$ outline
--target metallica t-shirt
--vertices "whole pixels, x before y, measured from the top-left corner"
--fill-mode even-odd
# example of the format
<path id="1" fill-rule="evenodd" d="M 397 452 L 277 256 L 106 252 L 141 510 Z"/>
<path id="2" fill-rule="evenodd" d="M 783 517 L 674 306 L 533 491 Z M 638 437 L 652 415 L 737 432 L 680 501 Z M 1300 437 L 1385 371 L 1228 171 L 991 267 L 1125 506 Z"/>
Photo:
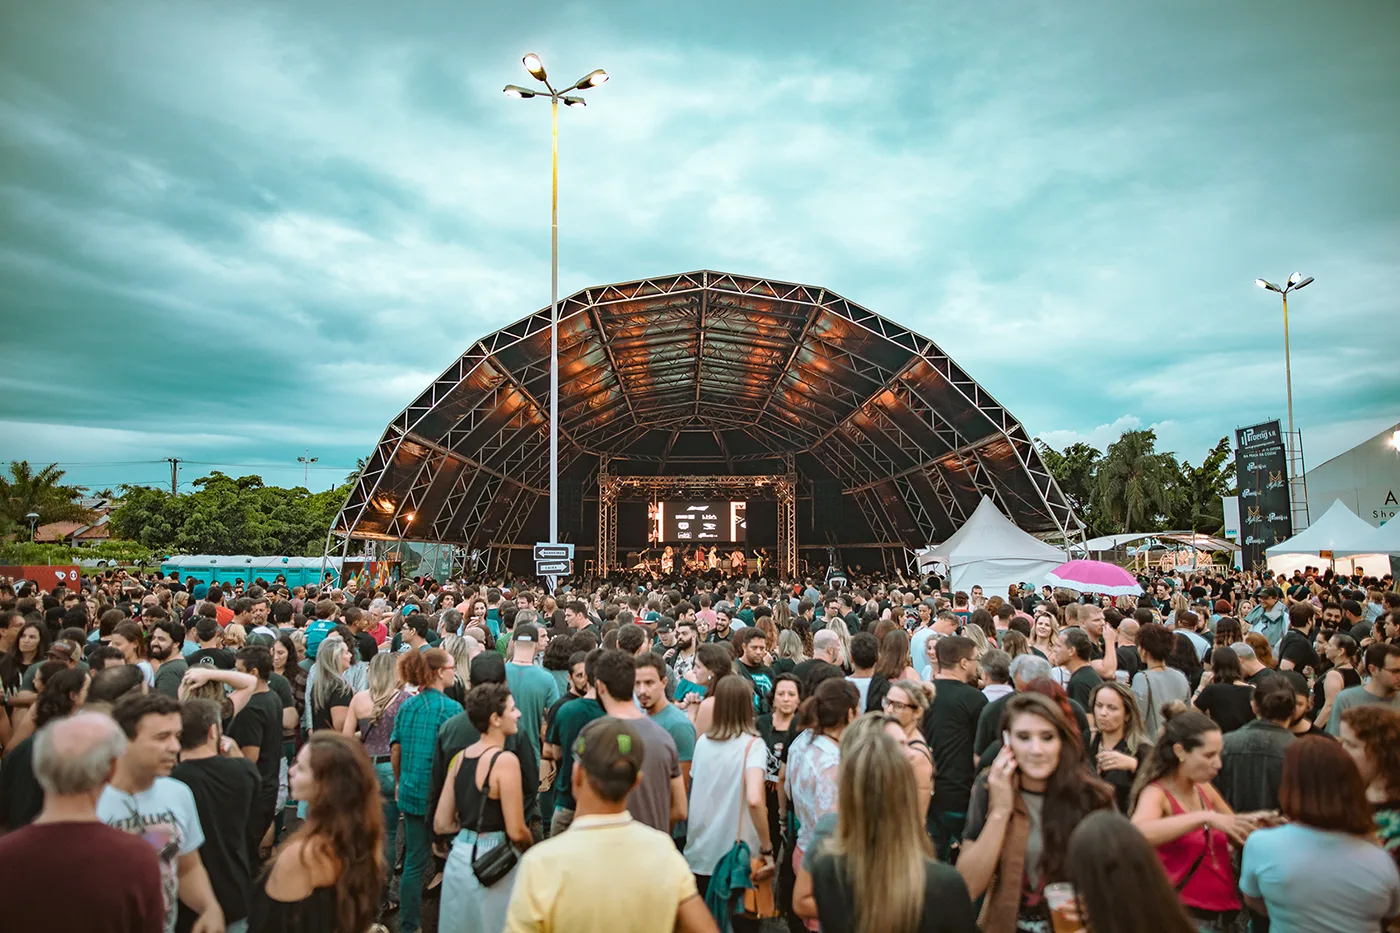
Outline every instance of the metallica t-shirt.
<path id="1" fill-rule="evenodd" d="M 103 823 L 142 838 L 154 848 L 159 858 L 165 909 L 165 932 L 174 933 L 178 902 L 178 857 L 197 851 L 204 844 L 204 838 L 193 795 L 188 786 L 172 777 L 158 777 L 150 788 L 131 795 L 110 785 L 105 787 L 98 802 L 97 817 Z"/>

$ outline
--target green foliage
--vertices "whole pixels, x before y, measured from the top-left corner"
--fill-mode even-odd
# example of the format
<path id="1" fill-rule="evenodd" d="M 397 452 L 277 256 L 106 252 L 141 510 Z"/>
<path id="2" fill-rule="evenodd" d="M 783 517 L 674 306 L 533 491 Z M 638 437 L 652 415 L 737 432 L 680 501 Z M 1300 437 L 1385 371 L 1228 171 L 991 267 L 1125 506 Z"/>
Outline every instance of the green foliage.
<path id="1" fill-rule="evenodd" d="M 1223 528 L 1223 509 L 1220 497 L 1234 494 L 1235 463 L 1229 439 L 1223 436 L 1198 468 L 1186 461 L 1179 463 L 1171 487 L 1170 526 L 1176 529 L 1189 529 L 1217 535 Z"/>
<path id="2" fill-rule="evenodd" d="M 216 470 L 194 481 L 195 492 L 177 497 L 157 487 L 123 486 L 123 500 L 110 519 L 114 534 L 163 553 L 188 553 L 308 556 L 321 555 L 329 528 L 349 492 L 345 487 L 311 494 L 305 487 L 286 488 L 266 486 L 260 476 L 231 477 Z"/>
<path id="3" fill-rule="evenodd" d="M 27 460 L 11 461 L 7 475 L 0 475 L 0 535 L 27 533 L 31 527 L 31 521 L 27 516 L 32 513 L 39 514 L 38 525 L 61 521 L 83 521 L 91 516 L 77 501 L 86 491 L 81 487 L 62 484 L 65 472 L 52 463 L 36 472 Z"/>
<path id="4" fill-rule="evenodd" d="M 1161 518 L 1167 513 L 1171 499 L 1170 487 L 1177 472 L 1175 460 L 1170 453 L 1157 453 L 1155 431 L 1148 429 L 1126 432 L 1108 448 L 1097 470 L 1096 495 L 1095 502 L 1105 519 L 1124 532 L 1161 530 Z"/>
<path id="5" fill-rule="evenodd" d="M 37 544 L 21 541 L 0 545 L 0 564 L 15 565 L 50 565 L 73 564 L 83 560 L 96 560 L 101 559 L 122 564 L 153 564 L 163 557 L 132 541 L 109 540 L 91 546 L 75 547 L 59 544 Z"/>

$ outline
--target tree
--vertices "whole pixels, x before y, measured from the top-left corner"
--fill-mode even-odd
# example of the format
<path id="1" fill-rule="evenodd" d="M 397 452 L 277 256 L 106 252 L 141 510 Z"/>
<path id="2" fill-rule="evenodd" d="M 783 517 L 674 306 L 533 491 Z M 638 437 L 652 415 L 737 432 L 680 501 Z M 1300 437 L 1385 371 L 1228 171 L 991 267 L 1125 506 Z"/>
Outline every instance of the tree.
<path id="1" fill-rule="evenodd" d="M 1216 535 L 1224 528 L 1222 496 L 1234 495 L 1233 481 L 1235 470 L 1231 446 L 1228 437 L 1222 437 L 1215 447 L 1209 452 L 1199 468 L 1184 460 L 1177 464 L 1171 487 L 1170 522 L 1173 528 L 1194 530 Z"/>
<path id="2" fill-rule="evenodd" d="M 365 458 L 357 458 L 355 470 L 346 476 L 344 484 L 349 485 L 356 483 L 366 467 L 366 462 Z"/>
<path id="3" fill-rule="evenodd" d="M 1092 533 L 1100 533 L 1098 517 L 1094 502 L 1096 474 L 1102 455 L 1098 449 L 1087 443 L 1077 442 L 1068 446 L 1061 453 L 1039 441 L 1039 448 L 1043 462 L 1050 471 L 1070 505 Z"/>
<path id="4" fill-rule="evenodd" d="M 66 485 L 61 482 L 66 473 L 53 463 L 35 472 L 27 460 L 11 461 L 7 476 L 0 476 L 0 534 L 28 531 L 31 521 L 27 516 L 32 513 L 38 514 L 38 525 L 61 521 L 82 521 L 90 518 L 90 513 L 77 501 L 85 491 L 83 487 Z"/>
<path id="5" fill-rule="evenodd" d="M 312 494 L 303 487 L 287 488 L 268 486 L 256 475 L 235 478 L 216 471 L 194 481 L 195 492 L 175 497 L 161 489 L 149 487 L 125 487 L 121 505 L 113 512 L 113 532 L 159 552 L 304 556 L 321 555 L 328 530 L 348 494 L 346 486 Z"/>
<path id="6" fill-rule="evenodd" d="M 1098 467 L 1095 486 L 1095 505 L 1104 518 L 1124 532 L 1160 530 L 1159 517 L 1168 513 L 1171 505 L 1171 487 L 1177 472 L 1175 460 L 1170 453 L 1158 453 L 1155 449 L 1155 430 L 1147 429 L 1126 432 L 1108 448 Z"/>

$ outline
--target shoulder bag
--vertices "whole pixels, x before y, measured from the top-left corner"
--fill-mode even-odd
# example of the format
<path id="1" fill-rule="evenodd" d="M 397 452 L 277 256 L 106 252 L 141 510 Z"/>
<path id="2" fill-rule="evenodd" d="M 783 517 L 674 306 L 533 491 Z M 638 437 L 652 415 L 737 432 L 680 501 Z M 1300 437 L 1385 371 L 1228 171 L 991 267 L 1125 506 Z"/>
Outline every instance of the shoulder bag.
<path id="1" fill-rule="evenodd" d="M 518 861 L 518 855 L 509 837 L 500 845 L 483 854 L 478 857 L 478 842 L 480 834 L 478 829 L 472 845 L 471 860 L 472 870 L 479 883 L 484 887 L 490 887 L 501 880 L 513 870 Z M 489 780 L 490 774 L 498 758 L 505 752 L 503 748 L 492 758 L 480 789 L 481 795 L 477 824 L 481 825 L 487 801 L 489 797 Z"/>
<path id="2" fill-rule="evenodd" d="M 760 880 L 756 877 L 763 867 L 762 857 L 750 860 L 751 887 L 745 888 L 742 897 L 742 916 L 761 919 L 779 916 L 773 884 L 775 872 Z M 741 801 L 738 824 L 736 828 L 736 844 L 741 840 L 743 821 L 747 814 L 746 776 L 747 770 L 747 758 L 750 750 L 757 739 L 750 739 L 745 749 L 741 764 L 741 774 L 740 787 Z"/>

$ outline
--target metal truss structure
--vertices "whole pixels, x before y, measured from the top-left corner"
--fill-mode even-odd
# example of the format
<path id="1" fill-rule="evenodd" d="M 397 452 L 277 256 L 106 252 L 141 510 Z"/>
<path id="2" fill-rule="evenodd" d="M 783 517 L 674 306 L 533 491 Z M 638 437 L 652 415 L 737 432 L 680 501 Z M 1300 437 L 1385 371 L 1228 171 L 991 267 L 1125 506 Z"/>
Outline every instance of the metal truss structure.
<path id="1" fill-rule="evenodd" d="M 657 476 L 618 475 L 605 472 L 608 464 L 606 459 L 598 476 L 599 498 L 599 519 L 597 552 L 599 573 L 605 575 L 617 566 L 617 504 L 620 499 L 631 498 L 651 501 L 670 496 L 690 496 L 721 499 L 775 498 L 778 505 L 778 533 L 777 564 L 780 574 L 790 578 L 797 575 L 796 503 L 798 479 L 797 473 L 771 475 L 691 475 Z"/>
<path id="2" fill-rule="evenodd" d="M 1082 527 L 1022 425 L 932 341 L 822 288 L 706 270 L 584 289 L 560 302 L 560 483 L 591 490 L 593 478 L 647 476 L 784 477 L 793 505 L 780 513 L 781 550 L 795 562 L 798 489 L 820 481 L 839 485 L 846 505 L 837 539 L 916 547 L 948 537 L 987 494 L 1020 528 L 1070 539 L 1082 537 Z M 543 309 L 477 341 L 387 426 L 332 528 L 339 537 L 441 541 L 482 548 L 541 540 L 548 473 L 549 310 Z M 599 542 L 617 539 L 615 501 L 611 518 L 600 522 Z M 492 556 L 498 570 L 510 553 L 499 546 Z"/>

